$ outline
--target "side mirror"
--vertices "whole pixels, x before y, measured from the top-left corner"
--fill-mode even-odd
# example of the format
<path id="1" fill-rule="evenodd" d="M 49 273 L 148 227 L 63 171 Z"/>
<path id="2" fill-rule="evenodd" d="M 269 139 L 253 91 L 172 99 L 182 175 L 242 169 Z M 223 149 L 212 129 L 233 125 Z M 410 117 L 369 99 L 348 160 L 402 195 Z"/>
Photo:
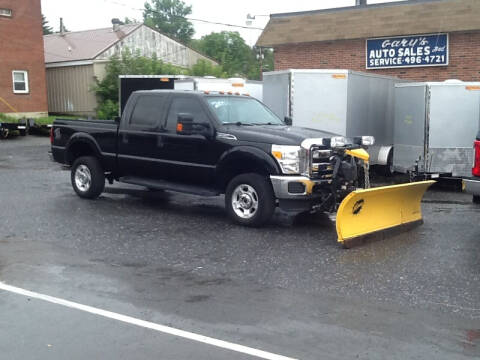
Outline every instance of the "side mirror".
<path id="1" fill-rule="evenodd" d="M 292 124 L 292 118 L 287 116 L 284 118 L 284 121 L 287 126 L 291 126 Z"/>
<path id="2" fill-rule="evenodd" d="M 177 134 L 184 135 L 189 135 L 193 134 L 193 123 L 194 117 L 190 114 L 178 114 L 177 119 L 177 124 L 176 131 L 177 129 Z"/>
<path id="3" fill-rule="evenodd" d="M 177 134 L 182 135 L 201 135 L 208 139 L 213 138 L 214 132 L 209 122 L 194 123 L 194 119 L 193 115 L 189 114 L 178 114 L 177 119 Z"/>
<path id="4" fill-rule="evenodd" d="M 119 124 L 121 119 L 121 117 L 117 116 L 114 118 L 115 123 Z"/>

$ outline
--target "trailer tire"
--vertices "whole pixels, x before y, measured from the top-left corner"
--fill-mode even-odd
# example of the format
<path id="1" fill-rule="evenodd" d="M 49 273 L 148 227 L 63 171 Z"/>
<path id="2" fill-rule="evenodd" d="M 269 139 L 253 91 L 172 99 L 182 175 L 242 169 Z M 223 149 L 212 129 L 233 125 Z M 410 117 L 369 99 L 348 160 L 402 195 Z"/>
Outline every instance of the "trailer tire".
<path id="1" fill-rule="evenodd" d="M 96 157 L 88 156 L 78 158 L 74 162 L 71 171 L 71 180 L 72 186 L 77 195 L 83 198 L 92 199 L 96 198 L 104 191 L 105 185 L 105 176 L 104 171 L 99 161 Z"/>
<path id="2" fill-rule="evenodd" d="M 225 194 L 225 205 L 228 215 L 235 223 L 246 226 L 257 227 L 264 225 L 273 215 L 276 205 L 272 186 L 267 177 L 254 173 L 248 173 L 239 175 L 233 178 L 228 185 Z"/>
<path id="3" fill-rule="evenodd" d="M 474 204 L 480 204 L 480 195 L 473 195 L 473 196 L 472 200 Z"/>

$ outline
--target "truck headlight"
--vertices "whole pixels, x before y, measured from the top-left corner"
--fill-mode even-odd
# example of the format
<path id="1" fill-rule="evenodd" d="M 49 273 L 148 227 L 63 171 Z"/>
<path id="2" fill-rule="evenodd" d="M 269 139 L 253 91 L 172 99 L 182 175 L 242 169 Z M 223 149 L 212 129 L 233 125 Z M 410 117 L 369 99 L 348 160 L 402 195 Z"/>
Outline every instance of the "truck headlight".
<path id="1" fill-rule="evenodd" d="M 271 152 L 273 156 L 277 161 L 281 169 L 284 174 L 300 174 L 300 156 L 301 146 L 274 145 L 273 145 Z"/>
<path id="2" fill-rule="evenodd" d="M 331 138 L 330 146 L 333 148 L 339 147 L 343 147 L 347 144 L 347 140 L 345 137 L 341 136 L 337 136 Z"/>
<path id="3" fill-rule="evenodd" d="M 354 140 L 354 144 L 365 146 L 373 146 L 375 143 L 375 138 L 372 136 L 359 136 L 352 139 Z"/>
<path id="4" fill-rule="evenodd" d="M 372 136 L 362 136 L 361 141 L 361 145 L 366 146 L 373 146 L 375 143 L 375 138 Z"/>

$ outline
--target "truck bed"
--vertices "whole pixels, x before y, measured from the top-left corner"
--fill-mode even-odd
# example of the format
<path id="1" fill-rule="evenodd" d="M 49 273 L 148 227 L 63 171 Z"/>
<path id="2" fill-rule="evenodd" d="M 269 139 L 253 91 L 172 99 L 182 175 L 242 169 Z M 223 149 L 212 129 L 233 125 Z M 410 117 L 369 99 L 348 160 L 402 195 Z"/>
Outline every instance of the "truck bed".
<path id="1" fill-rule="evenodd" d="M 65 163 L 71 165 L 68 160 L 68 154 L 65 153 L 66 147 L 81 138 L 89 144 L 90 148 L 101 156 L 103 165 L 107 171 L 113 169 L 115 163 L 117 142 L 118 124 L 113 120 L 81 120 L 63 119 L 59 118 L 54 121 L 52 131 L 53 138 L 52 141 L 52 153 L 55 160 L 61 163 Z"/>

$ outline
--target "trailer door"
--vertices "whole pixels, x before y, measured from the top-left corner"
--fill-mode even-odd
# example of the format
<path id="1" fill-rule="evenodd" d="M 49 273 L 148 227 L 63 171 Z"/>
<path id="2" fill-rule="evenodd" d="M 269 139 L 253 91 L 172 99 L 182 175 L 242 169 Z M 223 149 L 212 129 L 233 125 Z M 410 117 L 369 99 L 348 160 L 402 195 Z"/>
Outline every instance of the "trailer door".
<path id="1" fill-rule="evenodd" d="M 395 116 L 394 123 L 394 154 L 393 161 L 395 170 L 401 172 L 406 173 L 409 169 L 413 170 L 416 160 L 421 159 L 420 165 L 424 164 L 425 137 L 426 109 L 428 102 L 428 87 L 425 85 L 397 85 L 395 89 L 395 103 L 394 112 Z"/>
<path id="2" fill-rule="evenodd" d="M 283 119 L 287 116 L 291 116 L 290 111 L 290 72 L 278 72 L 276 73 L 268 73 L 264 74 L 263 93 L 263 102 L 268 107 L 281 119 Z"/>
<path id="3" fill-rule="evenodd" d="M 472 147 L 478 128 L 480 93 L 478 85 L 458 84 L 436 84 L 431 86 L 430 113 L 428 146 L 429 158 L 429 172 L 450 173 L 454 176 L 470 176 L 473 159 L 473 151 Z"/>

